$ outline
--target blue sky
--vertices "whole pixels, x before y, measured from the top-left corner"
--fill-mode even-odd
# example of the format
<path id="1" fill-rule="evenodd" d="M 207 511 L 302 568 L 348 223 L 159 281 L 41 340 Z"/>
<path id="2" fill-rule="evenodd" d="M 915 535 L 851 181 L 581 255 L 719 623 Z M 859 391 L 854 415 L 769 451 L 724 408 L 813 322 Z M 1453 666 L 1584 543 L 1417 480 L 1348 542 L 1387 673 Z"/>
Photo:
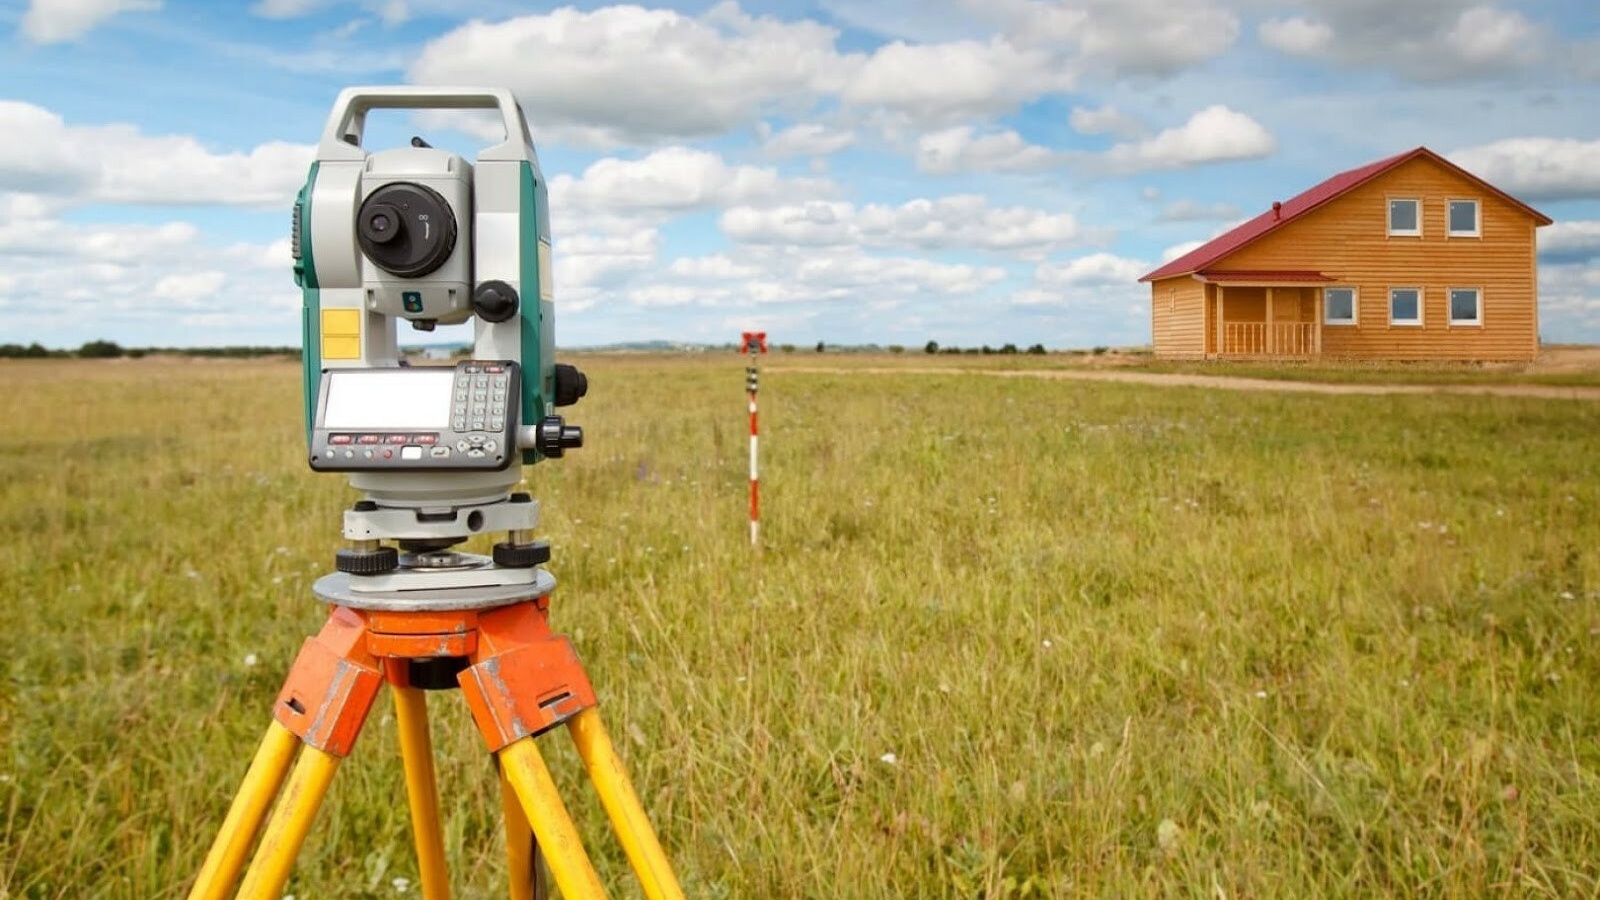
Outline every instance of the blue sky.
<path id="1" fill-rule="evenodd" d="M 178 0 L 0 0 L 0 341 L 71 347 L 101 337 L 132 346 L 297 343 L 300 299 L 288 270 L 288 211 L 335 93 L 349 84 L 486 84 L 512 87 L 527 110 L 552 196 L 559 342 L 570 347 L 653 339 L 723 342 L 760 327 L 778 342 L 1111 345 L 1149 342 L 1148 290 L 1135 279 L 1174 255 L 1338 171 L 1425 144 L 1556 219 L 1541 235 L 1541 323 L 1546 342 L 1600 342 L 1600 6 L 1589 0 L 794 0 L 629 5 L 389 0 L 268 0 L 235 4 Z M 414 133 L 469 156 L 483 143 L 470 122 L 394 115 L 373 125 L 396 145 Z"/>

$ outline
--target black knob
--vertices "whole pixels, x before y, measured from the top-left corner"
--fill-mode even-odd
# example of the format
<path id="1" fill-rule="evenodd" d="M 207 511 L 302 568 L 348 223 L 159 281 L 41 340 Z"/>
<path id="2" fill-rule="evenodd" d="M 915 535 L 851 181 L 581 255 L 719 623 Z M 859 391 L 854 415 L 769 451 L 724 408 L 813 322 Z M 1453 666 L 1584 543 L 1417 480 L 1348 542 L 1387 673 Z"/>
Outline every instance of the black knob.
<path id="1" fill-rule="evenodd" d="M 399 565 L 398 551 L 393 547 L 381 546 L 373 550 L 361 550 L 345 548 L 336 551 L 335 569 L 340 572 L 355 575 L 375 575 L 395 570 Z"/>
<path id="2" fill-rule="evenodd" d="M 493 546 L 492 557 L 496 565 L 508 568 L 532 568 L 548 562 L 551 557 L 550 545 L 544 541 L 536 541 L 528 544 L 514 544 L 507 542 L 498 543 Z"/>
<path id="3" fill-rule="evenodd" d="M 566 425 L 563 418 L 556 416 L 548 416 L 539 425 L 536 449 L 546 457 L 555 458 L 561 457 L 566 449 L 580 448 L 583 443 L 583 433 L 580 427 Z"/>
<path id="4" fill-rule="evenodd" d="M 489 280 L 478 285 L 473 294 L 472 304 L 475 314 L 484 321 L 494 323 L 504 322 L 517 314 L 519 307 L 519 298 L 516 290 L 506 282 L 498 280 Z"/>
<path id="5" fill-rule="evenodd" d="M 587 376 L 574 366 L 567 364 L 555 364 L 554 369 L 554 406 L 561 407 L 573 405 L 586 395 L 588 387 Z"/>

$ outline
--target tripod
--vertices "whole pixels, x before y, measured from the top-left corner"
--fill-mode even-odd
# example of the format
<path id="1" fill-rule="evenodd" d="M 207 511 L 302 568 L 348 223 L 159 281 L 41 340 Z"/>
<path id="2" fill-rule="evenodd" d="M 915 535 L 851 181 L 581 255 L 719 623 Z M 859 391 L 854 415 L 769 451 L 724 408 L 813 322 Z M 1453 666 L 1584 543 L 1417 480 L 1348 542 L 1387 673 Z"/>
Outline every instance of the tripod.
<path id="1" fill-rule="evenodd" d="M 550 579 L 514 586 L 396 592 L 364 596 L 349 588 L 349 576 L 342 573 L 321 577 L 313 590 L 335 606 L 322 630 L 303 644 L 274 706 L 274 717 L 189 894 L 189 900 L 222 900 L 228 896 L 258 833 L 261 840 L 237 894 L 240 900 L 278 900 L 341 760 L 348 755 L 383 684 L 394 692 L 399 742 L 424 899 L 449 900 L 448 886 L 424 690 L 458 686 L 500 771 L 511 900 L 542 898 L 537 859 L 540 854 L 564 900 L 604 900 L 604 891 L 535 742 L 535 736 L 564 722 L 633 870 L 649 900 L 681 900 L 683 893 L 598 714 L 594 692 L 570 642 L 547 625 Z"/>

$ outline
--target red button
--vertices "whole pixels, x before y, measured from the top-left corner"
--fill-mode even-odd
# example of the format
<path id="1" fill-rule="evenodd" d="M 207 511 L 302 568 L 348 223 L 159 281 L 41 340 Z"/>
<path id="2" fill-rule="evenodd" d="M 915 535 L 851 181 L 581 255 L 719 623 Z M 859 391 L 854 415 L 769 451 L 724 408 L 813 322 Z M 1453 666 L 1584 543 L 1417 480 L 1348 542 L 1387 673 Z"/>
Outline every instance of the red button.
<path id="1" fill-rule="evenodd" d="M 387 444 L 402 445 L 410 442 L 410 436 L 405 434 L 391 434 L 387 436 Z"/>
<path id="2" fill-rule="evenodd" d="M 357 441 L 360 445 L 372 445 L 381 443 L 381 436 L 374 434 L 366 434 L 360 436 Z"/>
<path id="3" fill-rule="evenodd" d="M 490 374 L 500 374 L 504 372 L 504 367 L 491 365 L 484 367 L 484 372 Z"/>
<path id="4" fill-rule="evenodd" d="M 352 435 L 346 434 L 334 434 L 329 437 L 329 443 L 333 445 L 347 445 L 352 443 Z"/>
<path id="5" fill-rule="evenodd" d="M 383 452 L 383 456 L 385 459 L 389 459 L 393 457 L 393 451 L 386 449 Z"/>
<path id="6" fill-rule="evenodd" d="M 430 446 L 437 444 L 438 434 L 418 434 L 413 436 L 412 443 L 423 446 Z"/>

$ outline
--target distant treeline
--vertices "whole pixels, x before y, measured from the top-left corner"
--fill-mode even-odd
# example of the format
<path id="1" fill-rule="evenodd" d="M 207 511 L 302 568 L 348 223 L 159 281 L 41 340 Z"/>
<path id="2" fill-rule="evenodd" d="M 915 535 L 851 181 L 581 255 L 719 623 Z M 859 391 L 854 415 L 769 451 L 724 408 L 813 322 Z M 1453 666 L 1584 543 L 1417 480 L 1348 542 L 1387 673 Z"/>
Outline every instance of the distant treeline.
<path id="1" fill-rule="evenodd" d="M 976 354 L 989 355 L 998 354 L 1009 355 L 1018 354 L 1043 355 L 1049 352 L 1043 344 L 1034 344 L 1022 350 L 1015 343 L 1007 343 L 997 348 L 987 345 L 964 348 L 956 346 L 941 346 L 937 341 L 930 340 L 921 349 L 926 354 Z M 877 344 L 853 345 L 829 344 L 820 340 L 815 346 L 815 353 L 861 353 L 872 354 L 885 352 L 899 354 L 907 351 L 907 346 L 898 344 L 882 345 Z M 797 346 L 790 343 L 774 345 L 779 352 L 792 353 L 797 351 Z M 728 349 L 739 350 L 736 344 L 723 345 Z M 1103 353 L 1107 348 L 1096 348 L 1097 352 Z"/>
<path id="2" fill-rule="evenodd" d="M 299 358 L 302 350 L 297 346 L 276 347 L 264 346 L 243 346 L 176 348 L 153 347 L 143 348 L 124 348 L 115 342 L 104 340 L 93 340 L 85 343 L 76 349 L 49 349 L 36 342 L 26 345 L 12 343 L 0 344 L 0 358 L 139 358 L 152 355 L 215 358 L 254 358 L 276 356 Z"/>

